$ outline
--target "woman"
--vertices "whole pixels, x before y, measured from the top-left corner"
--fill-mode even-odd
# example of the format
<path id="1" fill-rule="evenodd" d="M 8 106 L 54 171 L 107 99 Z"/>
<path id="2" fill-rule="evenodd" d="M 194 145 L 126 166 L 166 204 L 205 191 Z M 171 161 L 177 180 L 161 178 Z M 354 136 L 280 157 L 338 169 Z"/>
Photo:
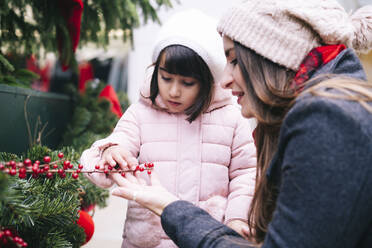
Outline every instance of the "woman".
<path id="1" fill-rule="evenodd" d="M 218 29 L 224 40 L 224 48 L 227 59 L 222 86 L 232 89 L 232 94 L 237 96 L 244 117 L 256 117 L 258 124 L 254 134 L 257 150 L 257 173 L 254 197 L 248 214 L 250 229 L 249 236 L 254 245 L 265 247 L 372 247 L 372 157 L 370 153 L 372 149 L 372 86 L 366 82 L 362 67 L 353 50 L 368 50 L 372 45 L 372 6 L 367 6 L 358 10 L 350 17 L 335 0 L 310 0 L 306 1 L 284 0 L 250 0 L 232 9 L 221 19 Z M 131 175 L 126 178 L 114 177 L 119 186 L 112 194 L 135 200 L 160 215 L 164 230 L 179 247 L 238 247 L 251 245 L 234 231 L 214 221 L 203 211 L 186 202 L 179 200 L 164 190 L 154 177 L 151 186 L 147 186 Z"/>

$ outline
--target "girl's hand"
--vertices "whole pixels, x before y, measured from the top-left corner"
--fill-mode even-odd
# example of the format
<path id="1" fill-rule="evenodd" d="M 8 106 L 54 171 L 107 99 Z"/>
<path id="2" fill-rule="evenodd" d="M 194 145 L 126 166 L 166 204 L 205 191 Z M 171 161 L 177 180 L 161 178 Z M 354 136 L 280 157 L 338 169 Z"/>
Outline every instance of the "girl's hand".
<path id="1" fill-rule="evenodd" d="M 151 185 L 146 185 L 146 183 L 143 179 L 133 176 L 132 173 L 126 173 L 124 178 L 116 173 L 111 173 L 110 176 L 115 183 L 119 186 L 110 193 L 116 196 L 124 198 L 128 200 L 132 200 L 147 208 L 159 216 L 162 214 L 164 208 L 171 203 L 179 199 L 164 188 L 160 183 L 154 171 L 150 176 L 150 181 Z"/>
<path id="2" fill-rule="evenodd" d="M 232 229 L 237 232 L 243 237 L 246 239 L 249 239 L 249 228 L 247 223 L 241 220 L 232 220 L 227 223 L 227 227 L 228 226 Z"/>
<path id="3" fill-rule="evenodd" d="M 116 165 L 119 165 L 122 170 L 126 170 L 129 169 L 134 170 L 138 164 L 138 162 L 136 158 L 132 156 L 130 152 L 124 148 L 119 145 L 113 145 L 104 150 L 103 154 L 102 152 L 102 157 L 98 163 L 99 167 L 104 169 L 106 165 L 110 165 L 113 169 Z"/>

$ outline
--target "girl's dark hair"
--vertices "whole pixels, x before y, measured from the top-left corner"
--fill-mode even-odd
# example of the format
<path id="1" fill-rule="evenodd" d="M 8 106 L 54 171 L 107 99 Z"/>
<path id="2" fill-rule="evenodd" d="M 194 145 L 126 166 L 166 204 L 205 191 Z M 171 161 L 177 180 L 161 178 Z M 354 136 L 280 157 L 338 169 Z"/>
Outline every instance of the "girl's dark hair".
<path id="1" fill-rule="evenodd" d="M 150 95 L 149 97 L 154 105 L 156 106 L 155 100 L 159 92 L 158 83 L 158 74 L 160 62 L 164 54 L 165 60 L 164 66 L 168 73 L 181 75 L 182 76 L 196 78 L 200 83 L 200 90 L 195 102 L 192 106 L 185 110 L 185 114 L 189 117 L 187 119 L 190 123 L 196 119 L 201 113 L 207 109 L 210 104 L 212 97 L 212 92 L 214 80 L 209 68 L 202 58 L 195 52 L 191 49 L 181 45 L 172 45 L 164 48 L 160 53 L 154 65 L 154 71 L 152 75 L 150 89 Z"/>

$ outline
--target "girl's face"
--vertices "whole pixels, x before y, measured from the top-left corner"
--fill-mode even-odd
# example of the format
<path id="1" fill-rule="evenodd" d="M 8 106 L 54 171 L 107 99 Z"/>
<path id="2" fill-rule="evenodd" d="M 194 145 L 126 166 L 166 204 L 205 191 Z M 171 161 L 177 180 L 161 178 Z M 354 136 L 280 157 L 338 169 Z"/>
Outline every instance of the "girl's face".
<path id="1" fill-rule="evenodd" d="M 170 112 L 175 113 L 181 113 L 193 105 L 199 93 L 200 89 L 200 82 L 194 78 L 190 77 L 186 77 L 176 74 L 172 74 L 168 72 L 164 65 L 165 63 L 165 54 L 163 54 L 159 64 L 158 77 L 158 83 L 159 93 L 167 108 Z"/>
<path id="2" fill-rule="evenodd" d="M 246 83 L 242 75 L 241 71 L 237 62 L 234 45 L 233 41 L 228 37 L 224 35 L 223 40 L 225 54 L 227 61 L 227 63 L 224 70 L 223 75 L 221 82 L 222 87 L 227 89 L 231 89 L 233 95 L 237 97 L 238 104 L 240 104 L 242 108 L 241 111 L 243 116 L 247 118 L 254 117 L 250 110 L 249 103 L 248 92 L 247 88 Z"/>

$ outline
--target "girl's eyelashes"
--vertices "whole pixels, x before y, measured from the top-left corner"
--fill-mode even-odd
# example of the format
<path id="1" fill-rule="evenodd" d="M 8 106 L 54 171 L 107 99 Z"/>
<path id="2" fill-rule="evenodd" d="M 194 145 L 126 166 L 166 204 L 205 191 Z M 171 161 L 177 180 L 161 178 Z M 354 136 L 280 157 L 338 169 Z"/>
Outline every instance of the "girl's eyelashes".
<path id="1" fill-rule="evenodd" d="M 237 59 L 236 58 L 232 60 L 231 60 L 230 64 L 234 65 L 234 67 L 237 63 Z"/>
<path id="2" fill-rule="evenodd" d="M 188 82 L 184 81 L 183 83 L 186 87 L 190 87 L 194 85 L 196 83 L 192 82 Z"/>
<path id="3" fill-rule="evenodd" d="M 162 75 L 161 78 L 165 81 L 169 81 L 172 79 L 170 77 L 166 77 Z"/>

